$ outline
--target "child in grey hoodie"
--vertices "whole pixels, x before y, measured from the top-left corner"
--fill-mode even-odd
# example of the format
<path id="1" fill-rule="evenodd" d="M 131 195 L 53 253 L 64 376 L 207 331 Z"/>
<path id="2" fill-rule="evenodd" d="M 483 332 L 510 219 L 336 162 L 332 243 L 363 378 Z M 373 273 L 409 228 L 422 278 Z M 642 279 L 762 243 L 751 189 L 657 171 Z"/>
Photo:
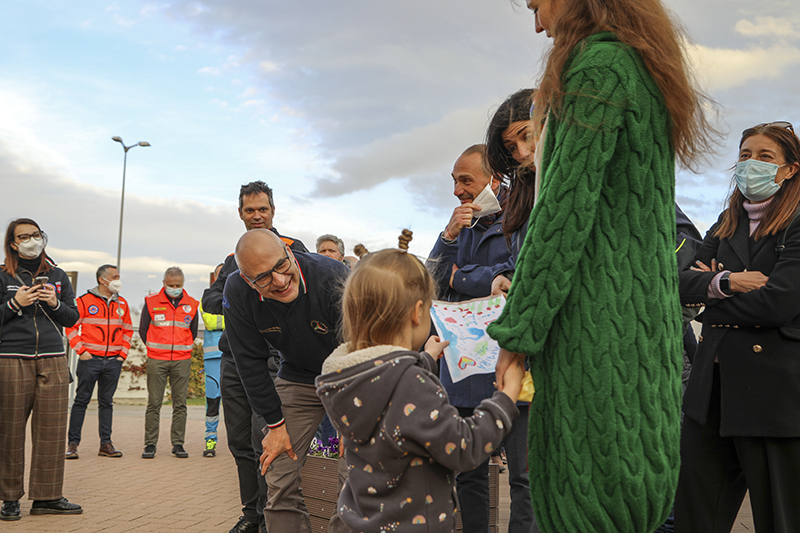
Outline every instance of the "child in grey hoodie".
<path id="1" fill-rule="evenodd" d="M 316 381 L 317 390 L 331 421 L 343 438 L 349 475 L 338 500 L 338 517 L 355 532 L 448 532 L 454 530 L 456 509 L 455 471 L 467 471 L 484 462 L 508 432 L 518 411 L 515 405 L 525 370 L 514 364 L 504 375 L 504 388 L 480 404 L 472 417 L 462 419 L 451 405 L 437 375 L 436 360 L 447 343 L 430 336 L 430 310 L 434 288 L 431 277 L 418 258 L 403 251 L 387 249 L 367 256 L 357 264 L 345 287 L 343 303 L 343 326 L 345 342 L 327 358 Z M 420 353 L 413 349 L 424 344 L 426 351 Z"/>

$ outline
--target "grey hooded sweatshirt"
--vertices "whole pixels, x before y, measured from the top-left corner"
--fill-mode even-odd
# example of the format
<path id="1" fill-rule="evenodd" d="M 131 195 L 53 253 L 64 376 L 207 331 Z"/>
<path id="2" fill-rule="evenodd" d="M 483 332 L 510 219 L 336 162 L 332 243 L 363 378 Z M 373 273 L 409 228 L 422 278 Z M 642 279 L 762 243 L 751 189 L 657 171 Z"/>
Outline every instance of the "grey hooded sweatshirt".
<path id="1" fill-rule="evenodd" d="M 346 452 L 348 478 L 338 500 L 338 515 L 354 532 L 449 532 L 455 529 L 456 497 L 454 471 L 469 471 L 484 462 L 511 428 L 511 421 L 519 414 L 515 404 L 506 394 L 498 392 L 481 403 L 470 418 L 461 418 L 453 407 L 436 375 L 436 362 L 428 355 L 393 346 L 377 346 L 352 352 L 346 343 L 337 348 L 324 362 L 321 375 L 316 378 L 317 391 L 332 423 L 341 434 Z"/>

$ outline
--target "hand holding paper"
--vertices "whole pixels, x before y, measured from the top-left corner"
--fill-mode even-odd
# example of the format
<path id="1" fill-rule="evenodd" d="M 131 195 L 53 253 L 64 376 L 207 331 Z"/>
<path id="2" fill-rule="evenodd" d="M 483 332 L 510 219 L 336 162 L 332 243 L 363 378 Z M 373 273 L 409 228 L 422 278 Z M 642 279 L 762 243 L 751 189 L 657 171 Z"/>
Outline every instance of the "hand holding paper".
<path id="1" fill-rule="evenodd" d="M 432 335 L 426 342 L 424 350 L 433 357 L 433 358 L 437 360 L 440 358 L 445 347 L 446 347 L 451 343 L 448 341 L 442 341 L 439 336 Z"/>

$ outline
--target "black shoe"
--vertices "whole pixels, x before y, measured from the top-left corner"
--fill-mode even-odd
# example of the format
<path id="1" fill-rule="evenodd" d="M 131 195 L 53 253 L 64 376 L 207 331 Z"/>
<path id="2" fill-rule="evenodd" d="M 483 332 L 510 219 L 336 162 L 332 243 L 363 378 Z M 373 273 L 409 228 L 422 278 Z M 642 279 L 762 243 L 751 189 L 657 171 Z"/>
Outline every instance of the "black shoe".
<path id="1" fill-rule="evenodd" d="M 0 512 L 0 520 L 9 521 L 13 521 L 21 519 L 20 510 L 20 504 L 18 500 L 14 501 L 4 501 L 2 505 L 2 509 Z"/>
<path id="2" fill-rule="evenodd" d="M 147 459 L 153 459 L 156 453 L 156 446 L 154 445 L 146 445 L 142 454 L 142 458 Z"/>
<path id="3" fill-rule="evenodd" d="M 258 525 L 259 524 L 247 521 L 242 515 L 237 523 L 228 533 L 258 533 Z"/>
<path id="4" fill-rule="evenodd" d="M 182 445 L 174 445 L 172 449 L 172 454 L 179 458 L 188 458 L 188 454 L 185 450 Z"/>
<path id="5" fill-rule="evenodd" d="M 34 501 L 30 510 L 30 515 L 59 514 L 81 514 L 83 511 L 80 505 L 69 503 L 67 499 L 63 497 L 57 500 L 38 500 Z"/>

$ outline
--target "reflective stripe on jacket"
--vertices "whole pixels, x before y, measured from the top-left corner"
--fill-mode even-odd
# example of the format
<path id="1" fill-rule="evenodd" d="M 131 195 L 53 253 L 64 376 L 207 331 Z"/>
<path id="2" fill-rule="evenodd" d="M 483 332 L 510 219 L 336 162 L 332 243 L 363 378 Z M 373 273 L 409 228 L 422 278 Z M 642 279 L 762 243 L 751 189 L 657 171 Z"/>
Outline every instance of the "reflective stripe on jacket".
<path id="1" fill-rule="evenodd" d="M 151 320 L 146 337 L 147 356 L 154 359 L 167 360 L 182 360 L 190 358 L 194 340 L 190 325 L 198 310 L 199 302 L 190 296 L 184 291 L 182 298 L 177 308 L 173 307 L 163 288 L 158 293 L 145 297 L 145 306 Z"/>
<path id="2" fill-rule="evenodd" d="M 121 357 L 126 358 L 130 347 L 133 330 L 128 302 L 118 294 L 107 300 L 99 294 L 98 288 L 94 288 L 77 299 L 77 304 L 80 318 L 74 326 L 66 329 L 66 333 L 72 348 L 79 354 L 87 352 L 95 356 Z"/>
<path id="3" fill-rule="evenodd" d="M 217 315 L 217 314 L 208 313 L 203 310 L 202 305 L 200 305 L 199 310 L 201 314 L 204 324 L 206 330 L 220 331 L 224 329 L 224 316 L 221 314 Z"/>

